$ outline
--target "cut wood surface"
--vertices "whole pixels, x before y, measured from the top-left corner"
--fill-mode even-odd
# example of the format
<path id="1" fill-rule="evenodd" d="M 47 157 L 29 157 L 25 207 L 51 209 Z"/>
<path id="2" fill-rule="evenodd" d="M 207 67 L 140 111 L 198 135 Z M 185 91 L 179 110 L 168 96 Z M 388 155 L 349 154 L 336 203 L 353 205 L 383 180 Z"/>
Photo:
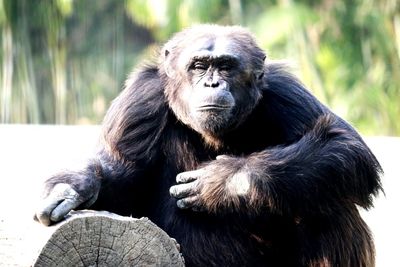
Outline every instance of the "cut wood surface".
<path id="1" fill-rule="evenodd" d="M 34 265 L 36 267 L 63 266 L 184 266 L 183 259 L 178 250 L 178 244 L 156 225 L 146 218 L 137 219 L 121 216 L 107 212 L 83 211 L 79 211 L 70 213 L 69 217 L 63 222 L 56 226 L 52 226 L 57 230 L 54 231 L 41 251 Z"/>
<path id="2" fill-rule="evenodd" d="M 43 180 L 56 172 L 66 169 L 76 169 L 84 165 L 85 160 L 94 154 L 100 128 L 96 126 L 54 126 L 0 125 L 0 262 L 0 266 L 31 266 L 55 229 L 51 227 L 45 227 L 36 222 L 32 218 L 39 199 L 39 193 Z M 368 144 L 376 155 L 384 168 L 385 174 L 382 178 L 385 194 L 380 194 L 375 200 L 374 208 L 367 211 L 362 210 L 362 215 L 370 227 L 375 239 L 377 262 L 376 267 L 384 267 L 399 266 L 398 261 L 400 231 L 398 213 L 400 201 L 400 138 L 384 137 L 365 138 Z"/>

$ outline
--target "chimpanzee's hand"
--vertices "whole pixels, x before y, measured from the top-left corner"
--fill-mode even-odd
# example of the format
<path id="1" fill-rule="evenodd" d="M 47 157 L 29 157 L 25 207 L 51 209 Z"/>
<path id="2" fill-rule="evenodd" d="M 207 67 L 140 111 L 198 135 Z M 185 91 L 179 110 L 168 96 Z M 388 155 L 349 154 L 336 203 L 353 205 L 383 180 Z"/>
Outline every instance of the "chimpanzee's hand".
<path id="1" fill-rule="evenodd" d="M 190 209 L 197 211 L 222 212 L 227 209 L 232 210 L 238 209 L 240 204 L 240 198 L 246 197 L 250 189 L 250 174 L 244 167 L 243 159 L 225 156 L 218 156 L 216 160 L 209 163 L 200 169 L 179 173 L 176 178 L 178 184 L 171 187 L 170 192 L 171 196 L 177 199 L 177 206 L 182 209 Z"/>
<path id="2" fill-rule="evenodd" d="M 177 206 L 182 209 L 186 209 L 190 208 L 196 211 L 200 211 L 204 209 L 200 196 L 201 190 L 203 187 L 202 181 L 206 179 L 208 172 L 206 168 L 196 170 L 192 171 L 183 172 L 177 175 L 176 180 L 178 184 L 170 188 L 170 192 L 171 196 L 177 198 Z"/>
<path id="3" fill-rule="evenodd" d="M 42 199 L 35 213 L 34 219 L 47 226 L 54 222 L 57 222 L 61 220 L 72 210 L 78 208 L 86 208 L 93 204 L 96 200 L 100 189 L 100 180 L 93 177 L 88 177 L 81 173 L 63 173 L 52 177 L 46 181 Z"/>

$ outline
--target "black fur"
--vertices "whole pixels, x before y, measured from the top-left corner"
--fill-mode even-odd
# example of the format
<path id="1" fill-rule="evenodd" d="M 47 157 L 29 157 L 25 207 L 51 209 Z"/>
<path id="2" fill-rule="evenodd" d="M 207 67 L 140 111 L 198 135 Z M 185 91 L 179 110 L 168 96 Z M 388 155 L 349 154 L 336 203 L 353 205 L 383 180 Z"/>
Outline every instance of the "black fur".
<path id="1" fill-rule="evenodd" d="M 212 146 L 204 141 L 203 136 L 180 121 L 170 107 L 170 103 L 164 93 L 166 76 L 158 65 L 148 66 L 136 72 L 129 78 L 125 89 L 113 103 L 104 121 L 103 146 L 96 158 L 83 173 L 89 177 L 86 181 L 99 180 L 101 188 L 97 200 L 90 208 L 107 210 L 125 215 L 148 217 L 180 243 L 187 266 L 374 266 L 374 248 L 369 230 L 358 214 L 356 204 L 367 209 L 372 206 L 372 198 L 380 189 L 379 174 L 381 170 L 379 163 L 360 137 L 351 126 L 331 112 L 314 97 L 280 64 L 270 62 L 265 65 L 261 85 L 257 85 L 262 95 L 256 106 L 240 125 L 218 137 L 222 142 L 217 146 Z M 176 199 L 170 196 L 170 187 L 176 184 L 176 177 L 179 173 L 197 169 L 201 167 L 209 168 L 208 176 L 201 181 L 202 196 L 207 206 L 206 211 L 200 212 L 179 209 L 176 205 Z M 251 172 L 251 191 L 243 197 L 226 192 L 226 181 L 244 167 Z M 58 182 L 70 183 L 78 193 L 84 193 L 79 187 L 79 183 L 86 183 L 84 178 L 79 182 L 66 180 L 65 175 L 52 177 L 48 183 L 48 191 Z M 214 159 L 219 155 L 229 155 L 219 160 Z"/>

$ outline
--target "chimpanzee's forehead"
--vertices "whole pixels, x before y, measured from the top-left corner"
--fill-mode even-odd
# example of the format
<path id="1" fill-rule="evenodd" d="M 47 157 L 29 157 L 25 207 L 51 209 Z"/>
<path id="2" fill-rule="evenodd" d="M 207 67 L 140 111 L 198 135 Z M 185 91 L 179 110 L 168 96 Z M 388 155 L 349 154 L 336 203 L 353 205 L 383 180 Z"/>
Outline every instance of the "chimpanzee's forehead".
<path id="1" fill-rule="evenodd" d="M 203 54 L 207 54 L 216 57 L 220 55 L 229 54 L 234 55 L 237 48 L 235 50 L 235 42 L 230 38 L 226 36 L 205 36 L 207 37 L 202 37 L 196 40 L 193 45 L 188 47 L 188 49 L 192 55 Z"/>
<path id="2" fill-rule="evenodd" d="M 191 44 L 185 45 L 185 49 L 181 54 L 179 61 L 179 65 L 183 66 L 194 57 L 208 57 L 215 58 L 227 55 L 229 55 L 240 59 L 240 55 L 239 51 L 240 49 L 237 44 L 233 39 L 228 36 L 215 36 L 210 35 L 206 36 L 200 37 L 195 40 L 191 40 Z"/>

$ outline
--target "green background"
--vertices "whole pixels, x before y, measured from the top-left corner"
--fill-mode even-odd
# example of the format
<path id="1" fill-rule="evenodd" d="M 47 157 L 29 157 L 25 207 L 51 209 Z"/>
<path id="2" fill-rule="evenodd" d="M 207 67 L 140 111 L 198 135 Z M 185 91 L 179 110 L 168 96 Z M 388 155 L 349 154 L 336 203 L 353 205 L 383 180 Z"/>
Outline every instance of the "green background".
<path id="1" fill-rule="evenodd" d="M 159 46 L 175 32 L 196 23 L 240 24 L 249 28 L 256 36 L 260 45 L 271 59 L 288 59 L 294 63 L 294 71 L 318 98 L 363 133 L 369 135 L 400 135 L 400 16 L 400 0 L 356 0 L 352 1 L 324 0 L 256 0 L 250 1 L 228 0 L 50 0 L 0 0 L 0 123 L 83 124 L 99 124 L 111 101 L 122 89 L 124 80 L 130 71 L 141 61 L 154 59 Z"/>

